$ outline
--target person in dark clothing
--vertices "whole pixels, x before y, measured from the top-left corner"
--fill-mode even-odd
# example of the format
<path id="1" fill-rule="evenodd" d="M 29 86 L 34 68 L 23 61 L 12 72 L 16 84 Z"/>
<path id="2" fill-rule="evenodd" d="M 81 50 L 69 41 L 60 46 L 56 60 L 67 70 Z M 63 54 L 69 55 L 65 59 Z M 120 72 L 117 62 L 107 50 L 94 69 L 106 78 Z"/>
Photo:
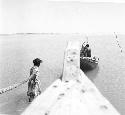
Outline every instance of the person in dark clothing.
<path id="1" fill-rule="evenodd" d="M 80 54 L 81 57 L 91 57 L 91 49 L 89 48 L 89 44 L 85 44 L 87 45 L 85 46 L 82 45 L 81 51 Z"/>
<path id="2" fill-rule="evenodd" d="M 80 57 L 84 57 L 85 44 L 85 41 L 82 45 L 80 52 Z"/>
<path id="3" fill-rule="evenodd" d="M 89 44 L 86 44 L 85 48 L 84 49 L 84 57 L 91 57 L 91 48 L 90 50 Z"/>

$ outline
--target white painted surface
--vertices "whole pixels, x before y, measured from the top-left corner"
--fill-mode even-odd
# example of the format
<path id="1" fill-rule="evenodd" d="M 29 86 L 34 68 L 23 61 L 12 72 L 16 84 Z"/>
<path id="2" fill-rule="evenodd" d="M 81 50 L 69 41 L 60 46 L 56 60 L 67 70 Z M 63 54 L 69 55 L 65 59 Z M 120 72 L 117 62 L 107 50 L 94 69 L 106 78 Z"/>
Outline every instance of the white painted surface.
<path id="1" fill-rule="evenodd" d="M 64 63 L 63 67 L 64 65 L 63 70 L 63 76 L 62 80 L 64 81 L 68 81 L 72 79 L 76 79 L 79 75 L 80 62 L 79 64 L 80 60 L 80 57 L 79 59 L 80 53 L 80 49 L 79 51 L 80 47 L 80 43 L 77 41 L 71 41 L 73 42 L 69 42 L 67 47 L 65 51 Z"/>

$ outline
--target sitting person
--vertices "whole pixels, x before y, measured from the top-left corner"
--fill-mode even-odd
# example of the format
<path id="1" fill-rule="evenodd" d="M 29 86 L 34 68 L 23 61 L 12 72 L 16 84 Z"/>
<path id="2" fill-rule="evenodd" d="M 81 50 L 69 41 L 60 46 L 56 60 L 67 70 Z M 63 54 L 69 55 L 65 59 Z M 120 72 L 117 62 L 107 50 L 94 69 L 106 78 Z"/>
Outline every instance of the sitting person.
<path id="1" fill-rule="evenodd" d="M 89 44 L 86 44 L 85 48 L 82 44 L 82 48 L 80 54 L 81 57 L 91 57 L 91 49 L 89 48 Z"/>
<path id="2" fill-rule="evenodd" d="M 37 58 L 33 60 L 34 65 L 30 70 L 30 77 L 32 78 L 29 79 L 28 86 L 28 90 L 27 94 L 29 97 L 31 93 L 32 94 L 35 96 L 36 95 L 34 91 L 34 90 L 37 84 L 39 95 L 41 93 L 40 86 L 40 81 L 38 80 L 39 74 L 39 69 L 40 63 L 43 61 L 38 58 Z"/>
<path id="3" fill-rule="evenodd" d="M 85 45 L 84 47 L 85 43 L 84 45 L 85 41 L 82 45 L 80 52 L 80 57 L 84 57 L 84 55 Z"/>

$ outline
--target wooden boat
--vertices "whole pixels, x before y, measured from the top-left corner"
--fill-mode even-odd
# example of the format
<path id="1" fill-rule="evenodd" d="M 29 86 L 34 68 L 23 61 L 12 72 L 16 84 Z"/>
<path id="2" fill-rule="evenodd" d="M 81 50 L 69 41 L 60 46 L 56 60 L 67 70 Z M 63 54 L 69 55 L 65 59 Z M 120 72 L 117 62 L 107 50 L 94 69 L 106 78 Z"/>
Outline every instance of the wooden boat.
<path id="1" fill-rule="evenodd" d="M 91 70 L 95 68 L 96 68 L 96 67 L 98 64 L 99 58 L 95 57 L 96 56 L 92 57 L 91 54 L 91 49 L 86 52 L 85 51 L 85 47 L 87 47 L 85 46 L 90 47 L 86 45 L 89 45 L 88 43 L 84 42 L 82 45 L 80 52 L 80 68 L 84 71 Z M 88 54 L 86 56 L 85 52 L 86 53 Z"/>
<path id="2" fill-rule="evenodd" d="M 100 58 L 94 57 L 80 57 L 80 68 L 84 71 L 91 70 L 97 67 L 99 59 Z"/>

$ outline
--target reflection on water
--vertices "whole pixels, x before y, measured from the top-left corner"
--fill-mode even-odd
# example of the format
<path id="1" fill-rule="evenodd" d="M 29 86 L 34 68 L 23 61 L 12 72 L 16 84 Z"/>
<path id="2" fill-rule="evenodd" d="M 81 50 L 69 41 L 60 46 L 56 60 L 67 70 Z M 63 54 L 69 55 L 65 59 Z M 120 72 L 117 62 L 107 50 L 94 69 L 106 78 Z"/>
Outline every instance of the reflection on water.
<path id="1" fill-rule="evenodd" d="M 83 42 L 87 39 L 83 35 L 75 34 L 57 34 L 59 35 L 53 34 L 54 35 L 46 34 L 38 34 L 32 35 L 16 35 L 0 36 L 0 66 L 1 64 L 0 73 L 0 88 L 6 87 L 14 83 L 20 82 L 25 79 L 29 76 L 29 71 L 32 66 L 32 60 L 37 57 L 42 59 L 43 61 L 40 67 L 40 76 L 41 86 L 42 92 L 55 80 L 60 77 L 62 72 L 64 52 L 68 40 L 76 39 Z M 122 115 L 124 115 L 125 111 L 125 74 L 125 51 L 124 53 L 125 45 L 125 40 L 123 35 L 118 35 L 120 44 L 123 50 L 123 53 L 121 53 L 117 45 L 116 40 L 113 35 L 105 35 L 101 36 L 88 36 L 88 40 L 92 49 L 92 55 L 100 58 L 98 67 L 91 71 L 86 72 L 86 75 L 94 82 L 97 87 L 101 92 L 117 109 Z M 0 96 L 0 113 L 4 113 L 12 115 L 17 115 L 21 113 L 29 104 L 27 100 L 26 91 L 27 93 L 27 84 L 24 85 Z"/>

